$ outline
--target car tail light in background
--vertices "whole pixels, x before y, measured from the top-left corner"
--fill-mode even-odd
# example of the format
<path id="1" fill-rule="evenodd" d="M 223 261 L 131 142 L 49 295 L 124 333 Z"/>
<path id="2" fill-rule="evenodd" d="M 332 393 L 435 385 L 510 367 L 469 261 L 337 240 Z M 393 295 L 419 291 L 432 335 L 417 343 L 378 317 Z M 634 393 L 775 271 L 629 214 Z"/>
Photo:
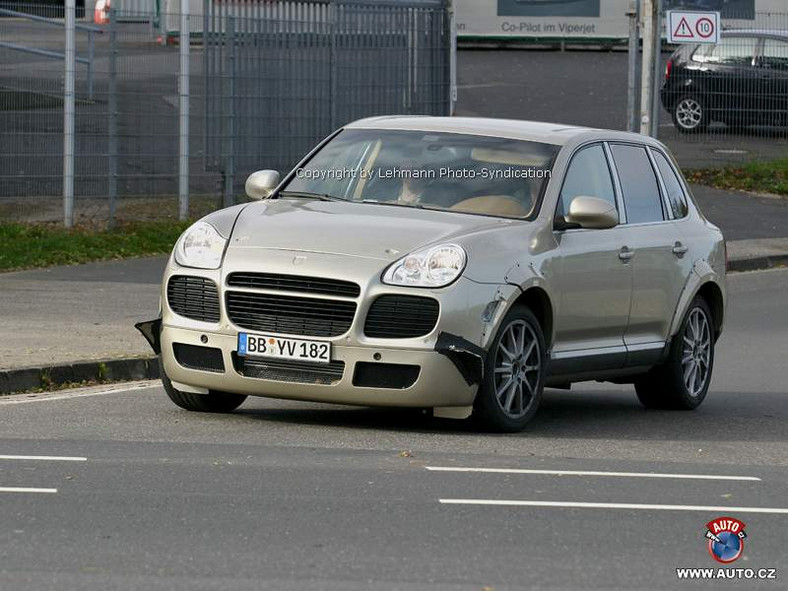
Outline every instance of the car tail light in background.
<path id="1" fill-rule="evenodd" d="M 673 62 L 672 58 L 667 61 L 665 69 L 665 78 L 666 82 L 669 79 L 671 71 L 673 66 Z"/>

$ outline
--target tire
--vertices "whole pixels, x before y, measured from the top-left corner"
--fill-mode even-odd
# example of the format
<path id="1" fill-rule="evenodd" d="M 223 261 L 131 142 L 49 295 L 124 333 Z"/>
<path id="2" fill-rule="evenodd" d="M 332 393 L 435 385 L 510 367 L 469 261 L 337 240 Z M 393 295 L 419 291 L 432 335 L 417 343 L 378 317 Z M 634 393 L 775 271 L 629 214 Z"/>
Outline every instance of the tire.
<path id="1" fill-rule="evenodd" d="M 211 391 L 207 394 L 198 394 L 180 391 L 174 388 L 164 369 L 161 357 L 159 355 L 159 365 L 161 380 L 166 394 L 174 404 L 183 409 L 196 412 L 227 413 L 234 411 L 246 400 L 247 396 L 242 395 Z"/>
<path id="2" fill-rule="evenodd" d="M 707 394 L 712 375 L 714 358 L 714 321 L 709 307 L 703 298 L 697 296 L 691 304 L 678 333 L 673 339 L 666 362 L 635 380 L 635 389 L 641 403 L 647 408 L 657 409 L 692 410 L 700 406 Z"/>
<path id="3" fill-rule="evenodd" d="M 474 416 L 481 429 L 496 432 L 520 432 L 536 413 L 542 398 L 544 387 L 546 364 L 546 349 L 544 336 L 541 326 L 531 310 L 523 306 L 514 306 L 503 319 L 485 359 L 483 382 L 474 402 Z"/>
<path id="4" fill-rule="evenodd" d="M 674 125 L 679 132 L 686 133 L 698 133 L 706 130 L 710 122 L 707 109 L 703 100 L 696 95 L 682 95 L 679 99 L 675 101 L 671 110 L 671 115 Z"/>

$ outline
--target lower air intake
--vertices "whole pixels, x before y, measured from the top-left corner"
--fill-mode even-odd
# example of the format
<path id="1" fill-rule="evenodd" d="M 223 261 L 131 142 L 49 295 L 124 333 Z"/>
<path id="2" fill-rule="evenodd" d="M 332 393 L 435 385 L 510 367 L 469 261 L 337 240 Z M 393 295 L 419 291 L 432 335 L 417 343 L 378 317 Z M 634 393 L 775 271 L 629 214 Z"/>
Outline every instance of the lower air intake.
<path id="1" fill-rule="evenodd" d="M 244 357 L 233 354 L 233 360 L 236 371 L 245 377 L 283 382 L 325 385 L 333 385 L 340 381 L 344 374 L 345 362 L 336 360 L 326 364 L 300 361 Z"/>

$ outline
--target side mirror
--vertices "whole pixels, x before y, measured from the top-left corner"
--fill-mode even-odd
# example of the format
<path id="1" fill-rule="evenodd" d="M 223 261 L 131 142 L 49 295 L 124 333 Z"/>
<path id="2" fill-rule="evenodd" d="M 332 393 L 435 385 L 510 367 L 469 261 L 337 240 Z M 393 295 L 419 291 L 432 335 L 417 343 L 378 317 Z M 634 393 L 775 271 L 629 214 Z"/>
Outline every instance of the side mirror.
<path id="1" fill-rule="evenodd" d="M 255 200 L 261 200 L 269 197 L 280 182 L 280 175 L 278 171 L 272 170 L 261 170 L 251 174 L 246 181 L 245 186 L 245 191 L 248 197 Z"/>
<path id="2" fill-rule="evenodd" d="M 578 224 L 580 227 L 590 229 L 606 229 L 615 227 L 619 222 L 619 218 L 615 204 L 600 198 L 588 196 L 576 196 L 570 204 L 569 213 L 564 217 L 568 223 Z"/>

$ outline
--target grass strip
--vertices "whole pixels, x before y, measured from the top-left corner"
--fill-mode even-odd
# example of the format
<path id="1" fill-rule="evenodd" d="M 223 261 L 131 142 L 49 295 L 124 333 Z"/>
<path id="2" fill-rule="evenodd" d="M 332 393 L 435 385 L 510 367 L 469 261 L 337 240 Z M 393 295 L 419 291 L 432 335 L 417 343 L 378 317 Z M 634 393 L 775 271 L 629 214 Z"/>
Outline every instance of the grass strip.
<path id="1" fill-rule="evenodd" d="M 694 169 L 685 171 L 685 176 L 689 182 L 706 185 L 722 189 L 747 191 L 759 193 L 766 193 L 783 196 L 788 196 L 788 158 L 762 162 L 753 162 L 713 169 Z"/>
<path id="2" fill-rule="evenodd" d="M 192 222 L 155 221 L 124 224 L 110 230 L 81 227 L 67 229 L 54 224 L 32 225 L 17 223 L 0 223 L 0 271 L 5 271 L 136 257 L 169 253 L 180 235 Z"/>

